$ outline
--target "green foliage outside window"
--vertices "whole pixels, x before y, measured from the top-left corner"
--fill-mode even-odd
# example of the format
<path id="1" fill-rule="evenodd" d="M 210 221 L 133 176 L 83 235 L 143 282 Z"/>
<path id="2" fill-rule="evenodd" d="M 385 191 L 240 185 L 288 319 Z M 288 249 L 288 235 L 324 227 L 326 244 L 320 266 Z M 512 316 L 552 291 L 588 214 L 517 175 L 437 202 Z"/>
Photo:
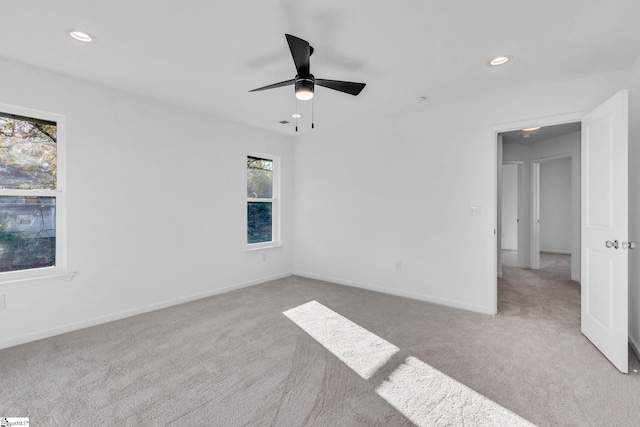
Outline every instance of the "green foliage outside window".
<path id="1" fill-rule="evenodd" d="M 247 242 L 250 244 L 273 241 L 273 219 L 272 214 L 273 204 L 270 200 L 273 196 L 273 160 L 248 156 L 247 159 L 247 198 L 252 200 L 248 201 L 247 208 Z"/>

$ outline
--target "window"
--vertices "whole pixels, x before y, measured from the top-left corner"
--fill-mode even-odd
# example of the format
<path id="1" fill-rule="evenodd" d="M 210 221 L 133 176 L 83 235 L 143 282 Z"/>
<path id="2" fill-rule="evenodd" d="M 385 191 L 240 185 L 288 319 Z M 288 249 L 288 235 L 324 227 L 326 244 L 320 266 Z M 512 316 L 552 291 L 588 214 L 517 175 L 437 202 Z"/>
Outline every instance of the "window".
<path id="1" fill-rule="evenodd" d="M 61 236 L 61 212 L 64 208 L 62 201 L 61 146 L 64 134 L 64 118 L 53 114 L 34 112 L 0 104 L 0 281 L 2 282 L 61 273 L 64 269 L 63 236 Z"/>
<path id="2" fill-rule="evenodd" d="M 279 190 L 278 169 L 278 158 L 273 156 L 249 155 L 247 159 L 247 243 L 250 248 L 258 248 L 272 246 L 279 244 L 279 232 L 278 228 L 279 220 L 279 204 L 278 194 Z"/>

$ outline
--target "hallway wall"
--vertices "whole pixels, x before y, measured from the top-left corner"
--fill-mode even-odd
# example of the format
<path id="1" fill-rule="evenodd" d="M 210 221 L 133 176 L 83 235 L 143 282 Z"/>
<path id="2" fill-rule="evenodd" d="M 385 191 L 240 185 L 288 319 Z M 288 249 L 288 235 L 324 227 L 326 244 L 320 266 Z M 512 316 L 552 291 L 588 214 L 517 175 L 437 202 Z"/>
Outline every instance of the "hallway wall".
<path id="1" fill-rule="evenodd" d="M 540 163 L 540 251 L 549 252 L 571 254 L 572 225 L 571 208 L 571 159 L 567 157 L 547 161 Z M 572 219 L 579 221 L 579 217 Z"/>

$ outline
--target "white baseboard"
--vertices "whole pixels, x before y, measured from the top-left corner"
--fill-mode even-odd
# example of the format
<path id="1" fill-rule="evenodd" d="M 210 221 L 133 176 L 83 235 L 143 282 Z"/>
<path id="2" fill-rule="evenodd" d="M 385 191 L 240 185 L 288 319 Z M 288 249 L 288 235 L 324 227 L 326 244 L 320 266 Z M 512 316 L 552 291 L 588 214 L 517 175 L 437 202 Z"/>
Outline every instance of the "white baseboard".
<path id="1" fill-rule="evenodd" d="M 232 291 L 266 282 L 291 276 L 293 273 L 289 271 L 241 283 L 236 284 L 213 290 L 148 305 L 134 309 L 119 312 L 93 318 L 56 327 L 33 333 L 2 340 L 0 340 L 0 349 L 11 347 L 22 344 L 90 327 L 165 308 Z"/>
<path id="2" fill-rule="evenodd" d="M 571 255 L 571 251 L 554 250 L 548 249 L 540 249 L 541 254 L 543 252 L 556 254 L 560 254 Z"/>
<path id="3" fill-rule="evenodd" d="M 629 335 L 629 342 L 633 351 L 638 359 L 640 359 L 640 346 L 637 342 L 633 337 L 634 336 Z"/>
<path id="4" fill-rule="evenodd" d="M 398 296 L 424 301 L 440 305 L 467 310 L 484 314 L 494 315 L 495 314 L 490 308 L 471 304 L 461 303 L 457 301 L 420 294 L 375 286 L 321 275 L 298 271 L 294 271 L 294 275 L 302 277 L 325 281 L 336 284 L 388 294 Z"/>

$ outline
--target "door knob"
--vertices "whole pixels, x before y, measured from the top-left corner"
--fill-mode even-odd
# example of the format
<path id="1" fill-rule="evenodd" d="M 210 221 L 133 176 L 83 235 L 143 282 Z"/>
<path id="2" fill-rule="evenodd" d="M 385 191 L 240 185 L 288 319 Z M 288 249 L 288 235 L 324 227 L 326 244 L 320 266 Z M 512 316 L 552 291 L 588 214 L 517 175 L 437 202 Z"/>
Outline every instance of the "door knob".
<path id="1" fill-rule="evenodd" d="M 606 241 L 606 243 L 605 244 L 607 248 L 612 248 L 618 249 L 619 247 L 619 242 L 616 240 L 612 241 L 614 242 L 610 241 Z"/>

